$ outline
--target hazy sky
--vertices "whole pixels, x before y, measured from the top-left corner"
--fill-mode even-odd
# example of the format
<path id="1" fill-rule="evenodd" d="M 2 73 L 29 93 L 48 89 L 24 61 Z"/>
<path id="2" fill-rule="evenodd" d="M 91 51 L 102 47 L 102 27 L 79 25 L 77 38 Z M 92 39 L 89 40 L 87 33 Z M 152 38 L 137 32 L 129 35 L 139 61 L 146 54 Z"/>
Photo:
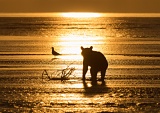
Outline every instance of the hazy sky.
<path id="1" fill-rule="evenodd" d="M 31 12 L 77 12 L 75 11 L 84 12 L 109 12 L 113 13 L 115 12 L 126 13 L 124 12 L 131 13 L 138 13 L 136 12 L 145 13 L 160 13 L 160 0 L 0 0 L 0 13 L 3 13 L 8 12 L 8 13 L 12 12 L 16 13 L 17 12 L 22 12 L 20 13 L 26 12 L 30 13 Z"/>

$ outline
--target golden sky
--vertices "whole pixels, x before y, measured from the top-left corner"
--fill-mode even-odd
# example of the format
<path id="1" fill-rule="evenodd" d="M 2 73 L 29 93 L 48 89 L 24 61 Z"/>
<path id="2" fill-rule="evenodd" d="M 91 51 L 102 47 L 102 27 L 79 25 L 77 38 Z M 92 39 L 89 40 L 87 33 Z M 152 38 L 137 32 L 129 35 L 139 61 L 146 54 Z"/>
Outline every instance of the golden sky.
<path id="1" fill-rule="evenodd" d="M 0 0 L 0 13 L 10 13 L 15 12 L 13 13 L 19 12 L 23 13 L 24 12 L 30 13 L 35 12 L 78 12 L 100 12 L 119 13 L 160 13 L 160 0 Z"/>

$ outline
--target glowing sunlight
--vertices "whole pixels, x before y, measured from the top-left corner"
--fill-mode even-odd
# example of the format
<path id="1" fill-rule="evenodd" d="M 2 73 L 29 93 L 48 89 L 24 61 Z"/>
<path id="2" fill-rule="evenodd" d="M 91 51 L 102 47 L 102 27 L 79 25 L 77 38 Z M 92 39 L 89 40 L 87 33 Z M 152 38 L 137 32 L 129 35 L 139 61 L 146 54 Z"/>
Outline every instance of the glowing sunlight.
<path id="1" fill-rule="evenodd" d="M 101 14 L 99 13 L 89 13 L 85 12 L 87 13 L 81 12 L 76 13 L 74 12 L 70 12 L 68 13 L 62 13 L 63 18 L 64 17 L 68 17 L 79 18 L 84 18 L 97 17 L 101 17 Z"/>
<path id="2" fill-rule="evenodd" d="M 103 42 L 98 42 L 99 39 L 101 39 L 101 37 L 93 37 L 95 38 L 91 37 L 83 36 L 84 37 L 80 36 L 71 35 L 68 34 L 60 38 L 61 42 L 60 40 L 60 45 L 64 45 L 64 47 L 61 51 L 62 53 L 67 54 L 80 54 L 81 52 L 80 46 L 89 47 L 89 46 L 93 46 L 97 44 L 101 44 Z M 69 51 L 68 52 L 68 48 L 66 47 L 70 47 Z"/>

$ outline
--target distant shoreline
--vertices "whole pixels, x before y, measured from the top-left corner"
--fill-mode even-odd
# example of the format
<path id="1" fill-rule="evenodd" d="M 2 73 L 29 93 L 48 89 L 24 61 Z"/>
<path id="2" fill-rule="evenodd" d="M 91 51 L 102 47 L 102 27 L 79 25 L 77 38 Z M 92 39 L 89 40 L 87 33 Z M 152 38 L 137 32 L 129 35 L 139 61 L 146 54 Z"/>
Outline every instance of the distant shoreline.
<path id="1" fill-rule="evenodd" d="M 56 12 L 52 13 L 0 13 L 0 17 L 63 17 L 62 14 L 65 13 L 69 13 L 67 12 Z M 100 17 L 160 17 L 160 13 L 103 13 L 99 12 L 101 13 L 94 12 L 101 15 Z M 98 16 L 97 18 L 99 18 Z"/>

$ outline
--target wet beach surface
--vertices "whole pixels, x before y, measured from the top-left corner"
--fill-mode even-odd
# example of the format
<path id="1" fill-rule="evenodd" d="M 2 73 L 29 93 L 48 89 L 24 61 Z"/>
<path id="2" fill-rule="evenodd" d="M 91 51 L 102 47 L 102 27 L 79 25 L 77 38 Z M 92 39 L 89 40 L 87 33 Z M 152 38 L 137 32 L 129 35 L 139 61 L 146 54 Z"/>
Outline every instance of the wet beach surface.
<path id="1" fill-rule="evenodd" d="M 13 81 L 12 86 L 6 85 L 0 88 L 1 90 L 1 102 L 0 104 L 1 108 L 1 112 L 54 112 L 58 111 L 69 112 L 159 112 L 160 105 L 159 100 L 160 96 L 159 87 L 150 87 L 152 86 L 147 87 L 142 85 L 143 86 L 132 85 L 137 84 L 137 80 L 136 83 L 132 81 L 126 81 L 128 82 L 133 82 L 131 87 L 124 87 L 127 85 L 126 82 L 122 81 L 108 80 L 108 85 L 104 85 L 90 86 L 90 82 L 85 82 L 89 87 L 82 87 L 86 85 L 81 82 L 67 82 L 63 83 L 56 81 L 50 81 L 46 83 L 39 83 L 37 87 L 30 85 L 23 84 L 16 86 Z M 36 83 L 34 81 L 38 80 L 29 80 L 31 85 Z M 110 84 L 115 85 L 113 88 Z"/>
<path id="2" fill-rule="evenodd" d="M 7 62 L 11 65 L 1 66 L 0 77 L 0 93 L 1 91 L 0 100 L 0 112 L 151 112 L 155 113 L 160 111 L 160 80 L 159 76 L 160 70 L 158 65 L 154 65 L 154 69 L 150 66 L 146 65 L 139 66 L 125 65 L 119 65 L 123 62 L 124 63 L 129 62 L 125 60 L 122 56 L 118 57 L 111 56 L 107 56 L 110 64 L 109 69 L 108 67 L 105 83 L 102 84 L 99 80 L 96 85 L 92 85 L 89 80 L 90 76 L 89 71 L 86 77 L 87 79 L 84 83 L 81 79 L 81 67 L 82 59 L 80 58 L 70 65 L 71 67 L 75 67 L 76 69 L 73 76 L 69 76 L 70 80 L 49 80 L 45 74 L 42 80 L 42 72 L 46 69 L 49 75 L 50 75 L 58 69 L 64 69 L 68 65 L 63 65 L 59 62 L 64 62 L 69 65 L 71 61 L 65 57 L 55 59 L 52 55 L 41 55 L 35 59 L 35 56 L 29 55 L 12 56 L 12 59 L 7 59 L 11 56 L 6 56 L 1 58 L 1 65 Z M 150 60 L 150 62 L 156 59 L 158 64 L 159 58 L 145 57 L 139 57 L 140 63 Z M 130 58 L 123 56 L 131 62 L 135 58 Z M 118 65 L 114 65 L 118 59 L 121 61 Z M 74 57 L 78 57 L 76 54 Z M 21 57 L 21 59 L 18 58 Z M 135 59 L 138 60 L 138 58 Z"/>
<path id="3" fill-rule="evenodd" d="M 1 17 L 0 20 L 0 112 L 4 113 L 31 112 L 35 113 L 54 112 L 109 112 L 113 113 L 117 112 L 150 113 L 160 113 L 160 42 L 160 17 L 155 17 L 151 18 L 147 17 L 140 18 L 136 17 L 123 17 L 81 18 L 48 17 Z M 90 73 L 88 70 L 86 77 L 87 78 L 86 82 L 82 82 L 82 65 L 81 46 L 86 47 L 93 46 L 93 50 L 102 52 L 108 60 L 109 65 L 105 79 L 105 84 L 98 81 L 97 85 L 92 85 L 90 80 Z M 48 80 L 46 75 L 42 77 L 43 70 L 46 70 L 50 76 L 61 78 L 57 75 L 56 71 L 64 69 L 68 66 L 76 68 L 73 75 L 69 76 L 70 80 L 60 81 L 62 80 Z M 51 55 L 51 47 L 54 47 L 55 51 L 63 55 L 57 56 Z"/>

